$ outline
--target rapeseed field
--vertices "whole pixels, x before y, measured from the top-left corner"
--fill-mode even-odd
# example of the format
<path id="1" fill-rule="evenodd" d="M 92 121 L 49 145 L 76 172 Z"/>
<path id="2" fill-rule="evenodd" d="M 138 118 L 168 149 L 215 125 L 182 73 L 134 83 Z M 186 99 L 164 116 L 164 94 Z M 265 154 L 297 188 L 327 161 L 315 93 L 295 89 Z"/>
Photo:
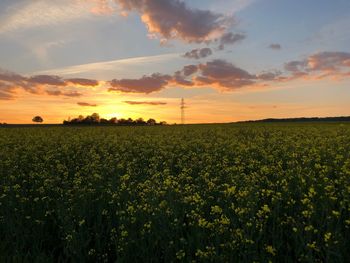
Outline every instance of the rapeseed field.
<path id="1" fill-rule="evenodd" d="M 350 259 L 350 125 L 337 123 L 329 124 L 247 124 L 166 126 L 160 127 L 46 127 L 0 128 L 0 262 L 344 262 Z"/>

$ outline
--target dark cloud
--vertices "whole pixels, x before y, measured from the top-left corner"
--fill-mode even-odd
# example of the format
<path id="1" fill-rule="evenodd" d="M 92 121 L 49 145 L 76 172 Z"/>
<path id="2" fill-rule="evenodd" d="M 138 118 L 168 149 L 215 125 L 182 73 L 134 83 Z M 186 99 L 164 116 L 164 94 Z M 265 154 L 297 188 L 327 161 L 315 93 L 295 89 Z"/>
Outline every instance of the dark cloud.
<path id="1" fill-rule="evenodd" d="M 91 79 L 77 78 L 68 79 L 66 80 L 58 76 L 52 75 L 38 75 L 26 77 L 12 72 L 0 69 L 0 90 L 2 94 L 2 98 L 12 98 L 13 96 L 9 94 L 9 90 L 20 89 L 33 94 L 46 94 L 52 96 L 78 97 L 84 95 L 80 92 L 70 90 L 66 91 L 66 86 L 70 85 L 75 86 L 85 86 L 83 87 L 91 86 L 91 87 L 99 85 L 99 81 Z M 10 95 L 5 96 L 5 93 Z M 57 89 L 58 86 L 61 89 Z"/>
<path id="2" fill-rule="evenodd" d="M 46 90 L 46 93 L 51 96 L 58 96 L 62 95 L 62 92 L 59 90 Z"/>
<path id="3" fill-rule="evenodd" d="M 132 92 L 130 93 L 151 93 L 165 88 L 171 79 L 171 76 L 158 73 L 155 73 L 149 76 L 143 76 L 142 78 L 138 79 L 123 79 L 119 80 L 115 79 L 111 81 L 110 82 L 111 88 L 109 88 L 109 91 Z"/>
<path id="4" fill-rule="evenodd" d="M 274 72 L 264 72 L 260 74 L 257 74 L 256 77 L 258 80 L 269 81 L 277 80 L 281 75 L 282 73 L 280 71 L 276 71 Z"/>
<path id="5" fill-rule="evenodd" d="M 321 52 L 316 54 L 312 55 L 307 58 L 307 69 L 305 70 L 314 71 L 336 71 L 341 70 L 341 69 L 346 67 L 350 67 L 350 53 L 344 52 Z"/>
<path id="6" fill-rule="evenodd" d="M 174 74 L 172 81 L 174 84 L 182 86 L 192 86 L 195 84 L 190 80 L 186 79 L 186 76 L 184 75 L 182 71 L 176 71 Z"/>
<path id="7" fill-rule="evenodd" d="M 116 79 L 106 82 L 109 87 L 109 91 L 117 91 L 127 93 L 142 93 L 146 94 L 159 91 L 170 86 L 195 87 L 207 86 L 222 90 L 232 90 L 255 85 L 266 86 L 268 82 L 290 81 L 294 79 L 304 77 L 304 79 L 333 77 L 346 78 L 350 77 L 350 53 L 344 52 L 319 52 L 301 60 L 290 61 L 284 65 L 285 73 L 283 74 L 279 71 L 265 71 L 259 74 L 253 74 L 227 61 L 221 59 L 217 59 L 196 65 L 187 65 L 182 68 L 171 75 L 156 73 L 139 78 L 133 79 Z M 100 84 L 99 80 L 77 78 L 63 79 L 59 76 L 41 75 L 26 77 L 8 71 L 0 70 L 0 95 L 2 100 L 7 100 L 15 98 L 17 90 L 21 89 L 34 94 L 45 94 L 53 96 L 79 97 L 83 95 L 81 92 L 70 88 L 71 85 L 86 86 L 95 86 Z"/>
<path id="8" fill-rule="evenodd" d="M 208 10 L 201 10 L 189 8 L 184 1 L 176 0 L 115 0 L 124 11 L 135 11 L 140 13 L 142 20 L 146 25 L 150 33 L 159 34 L 162 38 L 167 39 L 177 38 L 187 42 L 192 42 L 201 43 L 213 38 L 216 34 L 221 34 L 226 30 L 227 24 L 232 22 L 232 18 L 219 14 L 214 13 Z"/>
<path id="9" fill-rule="evenodd" d="M 74 85 L 88 86 L 95 87 L 93 86 L 97 86 L 99 85 L 99 81 L 91 79 L 77 78 L 72 78 L 70 79 L 66 79 L 66 83 L 67 82 Z"/>
<path id="10" fill-rule="evenodd" d="M 172 77 L 168 75 L 154 74 L 150 76 L 144 76 L 139 79 L 129 79 L 115 80 L 111 81 L 111 86 L 110 91 L 148 93 L 161 90 L 171 85 L 190 86 L 205 86 L 209 85 L 215 88 L 230 90 L 254 84 L 260 81 L 273 79 L 273 73 L 265 73 L 260 76 L 253 75 L 246 71 L 230 63 L 223 60 L 214 60 L 204 64 L 194 65 L 187 65 L 182 70 L 175 72 Z"/>
<path id="11" fill-rule="evenodd" d="M 182 70 L 183 73 L 186 77 L 191 75 L 197 72 L 198 70 L 198 66 L 196 65 L 186 65 L 188 66 L 184 66 Z"/>
<path id="12" fill-rule="evenodd" d="M 80 106 L 93 107 L 99 106 L 98 105 L 85 102 L 80 102 L 76 103 Z"/>
<path id="13" fill-rule="evenodd" d="M 216 59 L 203 64 L 185 66 L 181 71 L 177 71 L 174 75 L 174 82 L 179 85 L 186 86 L 210 86 L 222 90 L 232 90 L 246 86 L 259 85 L 267 85 L 263 83 L 265 82 L 279 80 L 281 72 L 277 71 L 271 72 L 263 72 L 263 73 L 254 75 L 245 70 L 238 67 L 231 63 L 224 60 Z M 188 71 L 188 75 L 184 73 Z"/>
<path id="14" fill-rule="evenodd" d="M 230 33 L 226 33 L 220 38 L 219 43 L 219 50 L 223 50 L 225 47 L 225 45 L 231 45 L 239 42 L 245 39 L 247 37 L 243 34 L 239 33 L 235 33 L 229 32 Z"/>
<path id="15" fill-rule="evenodd" d="M 83 94 L 77 91 L 63 91 L 56 89 L 54 90 L 46 90 L 46 94 L 50 95 L 51 96 L 58 96 L 75 97 L 79 97 L 83 95 Z"/>
<path id="16" fill-rule="evenodd" d="M 305 70 L 303 69 L 307 66 L 307 62 L 306 60 L 304 61 L 291 61 L 287 63 L 285 63 L 284 67 L 286 71 L 293 72 L 293 73 L 295 72 L 299 72 L 303 70 Z"/>
<path id="17" fill-rule="evenodd" d="M 227 62 L 224 60 L 217 59 L 203 64 L 198 65 L 202 75 L 202 76 L 214 79 L 251 79 L 254 77 L 251 75 L 246 71 L 242 69 L 237 67 L 231 63 Z"/>
<path id="18" fill-rule="evenodd" d="M 199 59 L 207 57 L 211 55 L 212 55 L 212 50 L 209 48 L 202 48 L 200 49 L 194 49 L 190 51 L 185 53 L 183 56 L 183 57 L 191 59 Z"/>
<path id="19" fill-rule="evenodd" d="M 320 78 L 325 77 L 329 77 L 336 76 L 347 77 L 349 73 L 348 71 L 350 68 L 350 53 L 344 52 L 328 52 L 321 52 L 311 55 L 305 59 L 297 61 L 292 61 L 285 64 L 284 67 L 286 71 L 292 74 L 294 78 L 300 77 L 311 76 L 315 76 Z"/>
<path id="20" fill-rule="evenodd" d="M 182 70 L 178 71 L 175 72 L 173 76 L 172 82 L 175 84 L 183 86 L 194 86 L 194 84 L 191 79 L 188 79 L 186 78 L 194 74 L 198 71 L 198 65 L 186 65 L 188 66 L 184 66 Z"/>
<path id="21" fill-rule="evenodd" d="M 26 91 L 30 93 L 37 94 L 40 92 L 38 88 L 34 85 L 30 83 L 28 83 L 28 78 L 12 72 L 3 70 L 0 70 L 0 81 L 2 86 L 5 86 L 10 87 L 13 89 L 17 88 L 21 88 Z"/>
<path id="22" fill-rule="evenodd" d="M 198 71 L 196 75 L 192 77 L 192 81 L 198 86 L 212 86 L 215 88 L 229 90 L 235 89 L 254 84 L 256 79 L 255 76 L 242 69 L 237 67 L 231 63 L 227 62 L 223 60 L 216 59 L 216 60 L 211 61 L 204 64 L 200 64 L 196 67 Z"/>
<path id="23" fill-rule="evenodd" d="M 273 50 L 281 50 L 281 48 L 282 48 L 280 44 L 274 43 L 272 45 L 271 43 L 268 47 Z"/>
<path id="24" fill-rule="evenodd" d="M 39 75 L 35 76 L 29 77 L 27 81 L 31 83 L 39 84 L 44 85 L 62 86 L 66 86 L 67 84 L 62 78 L 58 76 L 48 75 Z"/>
<path id="25" fill-rule="evenodd" d="M 68 97 L 79 97 L 83 95 L 81 92 L 75 91 L 65 91 L 67 92 L 62 92 L 62 95 Z"/>
<path id="26" fill-rule="evenodd" d="M 13 82 L 11 83 L 25 81 L 26 79 L 26 78 L 18 74 L 9 71 L 1 70 L 0 68 L 0 81 Z"/>
<path id="27" fill-rule="evenodd" d="M 166 102 L 154 101 L 125 101 L 123 102 L 131 105 L 164 105 L 168 104 Z"/>

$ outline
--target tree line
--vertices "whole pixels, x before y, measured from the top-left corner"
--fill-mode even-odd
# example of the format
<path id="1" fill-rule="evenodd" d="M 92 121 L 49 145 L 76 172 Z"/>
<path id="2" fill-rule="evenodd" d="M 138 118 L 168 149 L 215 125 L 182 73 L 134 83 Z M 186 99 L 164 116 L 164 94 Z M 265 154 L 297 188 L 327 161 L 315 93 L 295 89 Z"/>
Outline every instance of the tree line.
<path id="1" fill-rule="evenodd" d="M 146 121 L 142 118 L 139 118 L 134 120 L 131 118 L 123 119 L 125 118 L 118 119 L 114 117 L 110 119 L 101 118 L 98 113 L 93 113 L 92 115 L 88 115 L 84 117 L 83 115 L 80 115 L 76 118 L 75 118 L 68 120 L 64 120 L 63 123 L 65 125 L 97 125 L 130 125 L 128 126 L 135 125 L 164 125 L 168 124 L 164 121 L 158 122 L 155 119 L 151 118 Z"/>
<path id="2" fill-rule="evenodd" d="M 279 118 L 281 119 L 275 118 L 271 118 L 259 120 L 256 120 L 242 121 L 238 123 L 245 123 L 260 122 L 264 122 L 268 123 L 273 122 L 346 122 L 350 121 L 350 116 L 342 116 L 338 117 L 310 117 L 290 118 Z"/>

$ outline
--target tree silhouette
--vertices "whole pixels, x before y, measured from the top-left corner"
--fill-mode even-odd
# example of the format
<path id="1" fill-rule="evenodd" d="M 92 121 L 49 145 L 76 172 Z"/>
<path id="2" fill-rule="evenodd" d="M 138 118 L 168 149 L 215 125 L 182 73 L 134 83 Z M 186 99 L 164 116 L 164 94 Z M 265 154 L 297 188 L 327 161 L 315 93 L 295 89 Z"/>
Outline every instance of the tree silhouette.
<path id="1" fill-rule="evenodd" d="M 152 118 L 150 118 L 147 122 L 148 125 L 156 125 L 156 120 Z"/>
<path id="2" fill-rule="evenodd" d="M 33 117 L 32 121 L 38 123 L 42 123 L 43 122 L 43 118 L 40 116 L 37 116 Z"/>
<path id="3" fill-rule="evenodd" d="M 158 123 L 155 119 L 150 118 L 147 122 L 143 118 L 139 118 L 134 120 L 131 118 L 126 119 L 122 118 L 123 119 L 118 119 L 114 117 L 110 119 L 101 118 L 98 113 L 93 113 L 92 115 L 88 115 L 85 117 L 81 115 L 79 117 L 68 120 L 69 121 L 65 120 L 64 119 L 63 124 L 68 125 L 76 125 L 74 124 L 83 125 L 116 125 L 131 126 L 136 125 L 140 126 L 147 125 L 166 125 L 166 122 L 162 122 Z"/>

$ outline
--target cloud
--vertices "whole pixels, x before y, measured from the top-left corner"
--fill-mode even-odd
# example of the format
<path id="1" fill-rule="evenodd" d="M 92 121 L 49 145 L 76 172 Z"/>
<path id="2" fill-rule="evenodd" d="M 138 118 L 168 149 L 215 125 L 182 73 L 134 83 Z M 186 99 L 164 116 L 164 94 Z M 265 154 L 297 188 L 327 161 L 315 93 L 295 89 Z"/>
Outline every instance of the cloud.
<path id="1" fill-rule="evenodd" d="M 194 49 L 190 51 L 185 53 L 183 56 L 183 57 L 191 59 L 199 59 L 207 57 L 211 55 L 212 55 L 212 50 L 209 48 L 202 48 L 200 49 Z"/>
<path id="2" fill-rule="evenodd" d="M 326 52 L 321 52 L 311 55 L 305 59 L 292 61 L 285 63 L 284 67 L 287 72 L 291 73 L 293 78 L 304 77 L 314 77 L 318 78 L 329 77 L 347 77 L 349 73 L 350 67 L 350 53 L 346 52 L 334 52 L 324 51 Z"/>
<path id="3" fill-rule="evenodd" d="M 166 102 L 154 101 L 124 101 L 124 103 L 126 103 L 130 105 L 164 105 L 168 104 Z"/>
<path id="4" fill-rule="evenodd" d="M 190 80 L 186 79 L 186 76 L 184 75 L 182 71 L 176 71 L 174 74 L 172 81 L 173 83 L 174 84 L 182 86 L 186 86 L 190 87 L 188 86 L 194 86 L 194 83 Z"/>
<path id="5" fill-rule="evenodd" d="M 273 50 L 281 50 L 282 49 L 281 45 L 276 43 L 273 43 L 271 44 L 267 47 Z"/>
<path id="6" fill-rule="evenodd" d="M 91 13 L 98 15 L 109 15 L 115 12 L 115 9 L 110 5 L 108 0 L 100 0 L 96 2 L 96 7 L 95 5 L 92 9 L 91 7 Z"/>
<path id="7" fill-rule="evenodd" d="M 21 88 L 28 92 L 35 94 L 38 94 L 39 92 L 38 88 L 34 85 L 30 85 L 27 78 L 16 73 L 0 69 L 0 84 L 3 86 L 11 87 L 12 91 L 14 89 Z"/>
<path id="8" fill-rule="evenodd" d="M 190 65 L 186 66 L 180 71 L 175 72 L 173 81 L 178 85 L 187 86 L 197 86 L 195 87 L 207 86 L 222 90 L 228 91 L 251 86 L 267 86 L 266 82 L 278 81 L 282 73 L 279 71 L 266 71 L 259 74 L 252 74 L 245 70 L 236 66 L 231 63 L 221 59 L 216 59 L 205 63 L 194 65 Z"/>
<path id="9" fill-rule="evenodd" d="M 51 96 L 58 96 L 75 97 L 79 97 L 83 95 L 81 92 L 75 91 L 66 91 L 56 90 L 58 89 L 52 90 L 48 89 L 47 91 L 46 89 L 46 94 L 50 95 Z"/>
<path id="10" fill-rule="evenodd" d="M 170 86 L 193 87 L 212 87 L 221 90 L 229 91 L 248 86 L 265 85 L 265 82 L 274 81 L 280 78 L 280 71 L 270 72 L 264 72 L 260 74 L 252 74 L 245 70 L 238 67 L 231 63 L 224 60 L 216 59 L 205 63 L 194 65 L 189 65 L 185 66 L 180 70 L 176 71 L 172 76 L 168 75 L 164 75 L 157 73 L 137 79 L 131 79 L 113 80 L 109 83 L 112 87 L 108 91 L 130 92 L 139 93 L 149 93 L 159 91 Z"/>
<path id="11" fill-rule="evenodd" d="M 295 72 L 299 72 L 304 69 L 307 65 L 307 61 L 305 60 L 303 61 L 292 61 L 285 63 L 284 67 L 286 71 L 287 71 L 295 73 Z"/>
<path id="12" fill-rule="evenodd" d="M 46 90 L 46 93 L 51 96 L 58 96 L 62 95 L 62 92 L 59 90 Z"/>
<path id="13" fill-rule="evenodd" d="M 144 76 L 139 79 L 123 79 L 119 80 L 115 79 L 111 81 L 110 82 L 111 88 L 109 88 L 109 91 L 117 91 L 131 93 L 146 93 L 146 94 L 161 90 L 165 88 L 171 79 L 171 76 L 167 75 L 163 75 L 159 73 L 155 73 L 149 76 Z"/>
<path id="14" fill-rule="evenodd" d="M 81 92 L 75 91 L 66 91 L 68 92 L 63 92 L 62 95 L 68 97 L 79 97 L 83 95 Z"/>
<path id="15" fill-rule="evenodd" d="M 229 33 L 225 33 L 219 40 L 219 50 L 223 50 L 225 47 L 225 45 L 232 45 L 241 41 L 245 39 L 247 37 L 243 34 L 241 33 L 237 33 L 227 32 Z"/>
<path id="16" fill-rule="evenodd" d="M 24 76 L 11 72 L 0 69 L 0 85 L 1 99 L 14 99 L 17 89 L 21 89 L 34 94 L 46 94 L 52 96 L 81 97 L 84 94 L 73 88 L 77 87 L 84 88 L 97 86 L 103 83 L 109 86 L 108 92 L 137 93 L 149 94 L 172 86 L 187 87 L 211 87 L 219 90 L 230 91 L 245 87 L 262 86 L 266 86 L 270 83 L 274 83 L 290 81 L 297 78 L 314 79 L 321 79 L 327 77 L 337 79 L 350 77 L 350 53 L 344 52 L 332 52 L 326 51 L 311 55 L 304 59 L 291 61 L 284 65 L 284 73 L 278 70 L 272 71 L 264 71 L 260 73 L 252 73 L 229 62 L 222 59 L 216 59 L 203 63 L 185 66 L 180 70 L 176 71 L 172 74 L 166 74 L 156 73 L 149 75 L 145 75 L 140 78 L 134 78 L 113 79 L 110 81 L 102 81 L 86 78 L 71 78 L 65 79 L 57 75 L 44 75 Z"/>
<path id="17" fill-rule="evenodd" d="M 66 86 L 67 84 L 61 77 L 52 75 L 36 75 L 38 76 L 33 76 L 28 78 L 27 81 L 31 83 L 38 84 L 47 85 L 62 86 Z"/>
<path id="18" fill-rule="evenodd" d="M 72 78 L 70 79 L 66 79 L 66 80 L 69 84 L 85 86 L 89 86 L 94 87 L 99 85 L 99 81 L 91 79 L 79 78 Z"/>
<path id="19" fill-rule="evenodd" d="M 350 53 L 344 52 L 321 52 L 310 56 L 307 60 L 307 69 L 311 71 L 335 71 L 340 70 L 345 67 L 350 67 Z"/>
<path id="20" fill-rule="evenodd" d="M 278 71 L 274 71 L 276 72 L 264 72 L 256 75 L 257 79 L 267 81 L 271 81 L 276 80 L 281 76 L 282 72 Z"/>
<path id="21" fill-rule="evenodd" d="M 18 1 L 11 5 L 5 18 L 0 25 L 0 34 L 20 30 L 24 30 L 34 28 L 60 25 L 84 18 L 88 18 L 91 17 L 90 9 L 92 8 L 93 4 L 88 1 L 76 0 L 53 0 L 49 1 L 45 0 L 37 0 L 35 1 Z"/>
<path id="22" fill-rule="evenodd" d="M 186 65 L 188 66 L 184 66 L 182 70 L 183 73 L 186 77 L 191 75 L 197 72 L 198 70 L 198 66 L 196 65 Z"/>
<path id="23" fill-rule="evenodd" d="M 85 102 L 80 102 L 76 103 L 80 106 L 93 107 L 99 106 L 98 105 Z"/>
<path id="24" fill-rule="evenodd" d="M 0 100 L 12 100 L 16 97 L 14 95 L 15 93 L 14 88 L 15 87 L 7 84 L 8 83 L 2 82 L 0 79 Z"/>
<path id="25" fill-rule="evenodd" d="M 254 84 L 255 77 L 246 71 L 242 69 L 237 67 L 231 63 L 218 59 L 199 65 L 200 75 L 194 78 L 197 85 L 211 85 L 215 86 L 219 88 L 228 89 L 236 89 L 245 86 Z"/>
<path id="26" fill-rule="evenodd" d="M 155 34 L 166 40 L 177 38 L 189 43 L 193 42 L 200 43 L 210 40 L 222 34 L 227 28 L 228 24 L 232 22 L 232 18 L 206 10 L 190 9 L 185 2 L 178 0 L 125 0 L 116 0 L 123 11 L 135 11 L 140 13 L 142 20 L 146 25 L 150 34 Z"/>
<path id="27" fill-rule="evenodd" d="M 136 57 L 123 59 L 100 62 L 71 66 L 49 70 L 37 72 L 32 74 L 44 74 L 48 75 L 55 74 L 62 76 L 69 76 L 78 74 L 101 75 L 106 71 L 110 72 L 114 72 L 118 71 L 123 73 L 125 70 L 132 71 L 132 68 L 142 66 L 147 68 L 157 63 L 168 61 L 172 61 L 177 58 L 182 54 L 176 53 L 169 53 L 171 54 L 166 54 L 150 56 Z"/>
<path id="28" fill-rule="evenodd" d="M 110 91 L 149 93 L 158 91 L 174 85 L 184 87 L 211 87 L 223 91 L 231 91 L 245 87 L 266 87 L 270 85 L 269 83 L 278 83 L 282 81 L 292 81 L 293 79 L 303 77 L 307 79 L 311 79 L 315 78 L 319 79 L 327 77 L 340 78 L 350 77 L 350 53 L 342 52 L 321 52 L 310 56 L 306 59 L 293 61 L 286 63 L 284 67 L 286 72 L 284 73 L 278 70 L 270 71 L 264 71 L 260 73 L 251 73 L 246 70 L 239 67 L 230 62 L 220 59 L 216 59 L 195 65 L 188 65 L 177 71 L 172 75 L 164 75 L 157 73 L 150 76 L 144 76 L 139 79 L 132 79 L 112 80 Z"/>
<path id="29" fill-rule="evenodd" d="M 6 92 L 4 92 L 0 90 L 0 100 L 12 100 L 16 98 L 11 94 Z"/>
<path id="30" fill-rule="evenodd" d="M 12 72 L 0 69 L 0 91 L 7 94 L 17 89 L 21 89 L 27 92 L 40 95 L 45 94 L 52 96 L 78 97 L 83 95 L 82 93 L 71 89 L 66 90 L 66 86 L 70 85 L 77 86 L 95 86 L 97 81 L 98 80 L 82 79 L 74 79 L 66 80 L 56 75 L 38 75 L 26 77 Z M 5 98 L 4 93 L 1 97 Z M 57 89 L 58 86 L 61 89 Z M 11 97 L 9 95 L 5 97 Z"/>
<path id="31" fill-rule="evenodd" d="M 26 79 L 26 78 L 18 74 L 8 71 L 1 69 L 0 70 L 0 81 L 16 82 L 23 81 Z"/>

